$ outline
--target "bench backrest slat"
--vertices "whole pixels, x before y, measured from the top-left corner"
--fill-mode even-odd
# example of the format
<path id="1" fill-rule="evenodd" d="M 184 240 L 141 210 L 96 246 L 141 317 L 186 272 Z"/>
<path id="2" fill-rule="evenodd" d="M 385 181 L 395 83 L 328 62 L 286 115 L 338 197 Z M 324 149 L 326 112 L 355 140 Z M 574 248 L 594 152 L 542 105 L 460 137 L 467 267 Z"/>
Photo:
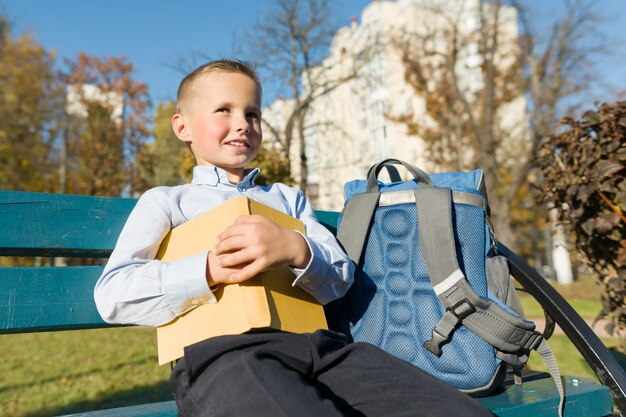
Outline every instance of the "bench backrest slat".
<path id="1" fill-rule="evenodd" d="M 0 191 L 0 216 L 3 220 L 3 226 L 0 230 L 0 256 L 46 256 L 105 257 L 109 255 L 130 212 L 136 203 L 134 199 L 77 196 L 22 192 Z"/>
<path id="2" fill-rule="evenodd" d="M 0 191 L 0 218 L 12 220 L 4 223 L 0 230 L 0 256 L 56 256 L 79 257 L 108 257 L 116 243 L 119 234 L 128 216 L 136 203 L 136 199 L 129 199 L 5 191 Z M 335 233 L 338 213 L 334 212 L 316 211 L 321 222 Z"/>
<path id="3" fill-rule="evenodd" d="M 91 266 L 89 267 L 5 267 L 0 268 L 0 333 L 9 333 L 105 327 L 109 326 L 100 317 L 95 306 L 93 295 L 94 286 L 102 271 L 103 266 Z"/>
<path id="4" fill-rule="evenodd" d="M 340 213 L 337 212 L 316 210 L 315 213 L 320 223 L 324 225 L 328 229 L 336 236 L 337 232 L 337 226 Z"/>

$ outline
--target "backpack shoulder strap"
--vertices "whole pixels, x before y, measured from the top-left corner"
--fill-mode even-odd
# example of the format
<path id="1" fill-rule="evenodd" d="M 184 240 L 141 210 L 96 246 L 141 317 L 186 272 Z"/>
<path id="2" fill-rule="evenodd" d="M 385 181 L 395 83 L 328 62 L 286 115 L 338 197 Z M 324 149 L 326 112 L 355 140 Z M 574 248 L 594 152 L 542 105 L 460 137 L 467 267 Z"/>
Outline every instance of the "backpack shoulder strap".
<path id="1" fill-rule="evenodd" d="M 417 208 L 419 236 L 422 253 L 426 264 L 434 291 L 446 309 L 446 313 L 433 330 L 432 339 L 424 343 L 425 347 L 437 356 L 441 355 L 441 346 L 448 342 L 453 331 L 461 323 L 498 349 L 508 352 L 515 352 L 521 349 L 535 349 L 542 340 L 541 334 L 535 331 L 534 323 L 516 317 L 489 299 L 481 297 L 471 288 L 458 264 L 452 222 L 452 189 L 422 186 L 415 190 L 415 197 Z"/>
<path id="2" fill-rule="evenodd" d="M 337 239 L 343 247 L 350 259 L 357 265 L 360 261 L 374 213 L 378 205 L 380 194 L 379 192 L 367 192 L 353 195 L 347 203 L 342 212 L 342 215 L 337 234 Z"/>

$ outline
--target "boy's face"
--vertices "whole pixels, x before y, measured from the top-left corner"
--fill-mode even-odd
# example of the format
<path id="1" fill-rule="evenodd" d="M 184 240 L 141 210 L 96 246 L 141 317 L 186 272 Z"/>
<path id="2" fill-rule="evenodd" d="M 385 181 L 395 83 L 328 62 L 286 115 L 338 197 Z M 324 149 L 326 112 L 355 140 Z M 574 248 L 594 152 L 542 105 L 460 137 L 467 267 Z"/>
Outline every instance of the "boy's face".
<path id="1" fill-rule="evenodd" d="M 244 167 L 253 160 L 259 151 L 262 139 L 259 91 L 255 82 L 247 76 L 239 73 L 214 72 L 202 76 L 192 84 L 192 96 L 183 113 L 174 115 L 172 120 L 174 131 L 181 140 L 190 143 L 197 165 L 212 165 L 220 167 L 226 171 L 231 182 L 238 182 L 242 180 Z"/>

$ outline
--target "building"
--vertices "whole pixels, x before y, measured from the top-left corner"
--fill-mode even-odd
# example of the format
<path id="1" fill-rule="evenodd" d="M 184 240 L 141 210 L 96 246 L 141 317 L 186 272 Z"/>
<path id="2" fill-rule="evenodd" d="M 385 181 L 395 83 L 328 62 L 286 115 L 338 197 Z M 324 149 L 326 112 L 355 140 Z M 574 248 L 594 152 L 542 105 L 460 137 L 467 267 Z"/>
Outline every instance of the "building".
<path id="1" fill-rule="evenodd" d="M 124 110 L 124 98 L 122 93 L 114 91 L 103 91 L 98 86 L 90 84 L 84 84 L 79 86 L 71 85 L 67 87 L 66 100 L 66 110 L 69 115 L 76 116 L 82 118 L 87 118 L 88 114 L 86 102 L 94 102 L 99 103 L 111 109 L 111 118 L 118 125 L 121 123 Z"/>
<path id="2" fill-rule="evenodd" d="M 426 104 L 405 81 L 404 66 L 398 44 L 414 44 L 416 39 L 428 39 L 437 48 L 448 48 L 445 32 L 446 19 L 453 17 L 458 19 L 460 29 L 469 40 L 480 24 L 480 0 L 399 0 L 395 1 L 373 1 L 363 10 L 359 25 L 354 17 L 351 26 L 340 28 L 332 41 L 327 58 L 322 62 L 324 78 L 330 80 L 349 79 L 313 102 L 305 120 L 306 153 L 308 164 L 308 194 L 315 208 L 323 210 L 340 210 L 343 204 L 343 184 L 351 179 L 362 178 L 372 164 L 384 158 L 393 157 L 405 160 L 429 171 L 437 169 L 425 159 L 425 145 L 419 137 L 407 134 L 406 124 L 394 120 L 404 116 L 423 118 Z M 464 44 L 457 67 L 462 83 L 460 87 L 471 101 L 472 93 L 482 88 L 481 62 L 476 41 Z M 503 7 L 500 20 L 502 36 L 501 48 L 514 47 L 518 36 L 515 9 Z M 263 110 L 264 117 L 274 126 L 284 125 L 285 114 L 294 106 L 290 100 L 281 99 Z M 525 114 L 525 101 L 522 95 L 509 113 L 519 115 L 501 121 L 509 129 L 523 129 L 514 136 L 524 138 Z M 290 155 L 293 176 L 297 179 L 300 174 L 300 150 L 297 144 L 292 144 Z"/>

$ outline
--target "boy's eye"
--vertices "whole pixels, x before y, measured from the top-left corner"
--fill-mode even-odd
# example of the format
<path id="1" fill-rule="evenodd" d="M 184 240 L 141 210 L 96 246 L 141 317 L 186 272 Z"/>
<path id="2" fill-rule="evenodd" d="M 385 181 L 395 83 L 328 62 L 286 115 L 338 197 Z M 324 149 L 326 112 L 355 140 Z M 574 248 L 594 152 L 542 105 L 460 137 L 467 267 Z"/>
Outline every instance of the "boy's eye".
<path id="1" fill-rule="evenodd" d="M 222 107 L 218 109 L 217 108 L 216 112 L 229 112 L 229 109 L 225 107 Z"/>
<path id="2" fill-rule="evenodd" d="M 246 116 L 247 118 L 260 119 L 260 114 L 257 112 L 248 112 Z"/>

